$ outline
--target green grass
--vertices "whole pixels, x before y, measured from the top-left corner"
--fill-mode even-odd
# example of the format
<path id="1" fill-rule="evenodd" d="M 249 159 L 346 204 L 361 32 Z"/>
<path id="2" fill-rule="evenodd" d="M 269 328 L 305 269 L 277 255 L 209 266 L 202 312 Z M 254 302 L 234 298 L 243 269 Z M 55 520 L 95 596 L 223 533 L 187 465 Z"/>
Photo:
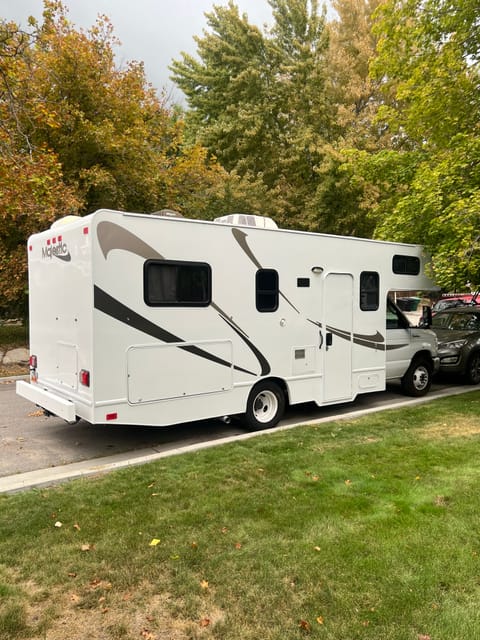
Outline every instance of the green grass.
<path id="1" fill-rule="evenodd" d="M 457 640 L 477 637 L 480 626 L 480 497 L 478 489 L 480 478 L 480 391 L 412 408 L 378 413 L 359 419 L 298 428 L 120 471 L 92 480 L 77 481 L 54 488 L 0 497 L 0 640 L 15 638 L 80 638 L 85 625 L 96 625 L 98 638 L 215 638 L 225 640 L 293 640 L 299 638 L 401 640 Z"/>

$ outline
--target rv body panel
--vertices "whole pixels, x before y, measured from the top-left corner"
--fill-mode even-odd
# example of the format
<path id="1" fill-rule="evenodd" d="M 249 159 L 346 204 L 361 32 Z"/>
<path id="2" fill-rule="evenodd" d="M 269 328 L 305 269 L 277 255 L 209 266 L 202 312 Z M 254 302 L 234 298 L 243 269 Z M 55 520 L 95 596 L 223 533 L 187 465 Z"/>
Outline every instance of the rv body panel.
<path id="1" fill-rule="evenodd" d="M 244 413 L 253 387 L 268 379 L 278 382 L 290 404 L 313 401 L 320 405 L 353 400 L 358 393 L 384 390 L 387 377 L 386 297 L 389 290 L 429 289 L 433 284 L 424 274 L 425 257 L 418 246 L 264 228 L 232 226 L 225 224 L 102 210 L 64 226 L 58 226 L 29 238 L 30 320 L 31 352 L 37 358 L 30 377 L 39 397 L 43 391 L 75 405 L 75 415 L 93 423 L 168 425 L 197 419 Z M 419 272 L 413 275 L 393 273 L 392 260 L 396 253 L 419 261 Z M 375 305 L 362 300 L 370 294 L 363 282 L 370 272 L 377 287 Z M 394 366 L 396 376 L 401 376 L 405 362 Z M 50 408 L 48 395 L 40 406 L 61 416 Z M 178 291 L 171 293 L 173 272 Z M 55 253 L 45 248 L 54 245 L 61 248 Z M 28 397 L 23 386 L 19 385 L 18 392 Z"/>

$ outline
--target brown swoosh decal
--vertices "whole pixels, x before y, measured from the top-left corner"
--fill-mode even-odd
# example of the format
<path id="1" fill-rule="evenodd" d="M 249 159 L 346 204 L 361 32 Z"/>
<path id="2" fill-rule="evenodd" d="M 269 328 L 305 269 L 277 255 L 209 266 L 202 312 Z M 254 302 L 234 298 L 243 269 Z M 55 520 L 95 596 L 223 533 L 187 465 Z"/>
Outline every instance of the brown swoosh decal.
<path id="1" fill-rule="evenodd" d="M 129 251 L 146 259 L 151 258 L 164 259 L 162 255 L 156 251 L 153 247 L 142 240 L 136 235 L 117 224 L 109 221 L 101 221 L 97 227 L 97 235 L 100 247 L 105 258 L 106 259 L 109 252 L 115 249 L 119 249 Z"/>
<path id="2" fill-rule="evenodd" d="M 235 239 L 242 249 L 257 268 L 258 269 L 262 269 L 262 266 L 252 251 L 248 244 L 246 239 L 248 234 L 239 229 L 234 227 L 232 229 L 232 233 Z M 279 292 L 280 296 L 299 314 L 301 313 L 286 296 L 280 290 Z"/>
<path id="3" fill-rule="evenodd" d="M 100 247 L 106 260 L 109 252 L 115 249 L 125 250 L 147 259 L 155 259 L 165 260 L 163 256 L 147 243 L 134 234 L 115 223 L 108 221 L 101 221 L 97 227 L 97 235 Z M 261 375 L 265 375 L 270 372 L 270 366 L 263 355 L 248 338 L 244 331 L 237 325 L 212 301 L 211 306 L 217 310 L 221 316 L 241 338 L 245 342 L 257 359 L 261 368 Z M 168 332 L 154 325 L 131 310 L 129 310 L 131 316 L 135 315 L 138 321 L 138 327 L 142 326 L 142 331 L 170 343 Z M 215 360 L 214 356 L 209 355 L 198 347 L 185 347 L 181 348 L 211 360 Z M 105 313 L 107 308 L 122 308 L 122 304 L 117 301 L 113 304 L 113 298 L 109 297 L 110 303 L 101 308 Z M 98 300 L 106 299 L 109 295 L 95 287 L 96 295 Z M 253 375 L 257 374 L 233 364 L 234 369 Z M 217 359 L 218 364 L 229 365 Z M 184 341 L 174 336 L 176 341 Z M 148 330 L 144 329 L 148 322 Z"/>

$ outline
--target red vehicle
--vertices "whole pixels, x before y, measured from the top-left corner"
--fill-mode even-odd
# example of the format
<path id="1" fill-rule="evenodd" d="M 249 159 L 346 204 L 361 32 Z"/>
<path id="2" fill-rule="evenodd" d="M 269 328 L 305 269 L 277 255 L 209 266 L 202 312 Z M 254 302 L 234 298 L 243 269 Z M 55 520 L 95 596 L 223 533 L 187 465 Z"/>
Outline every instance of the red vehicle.
<path id="1" fill-rule="evenodd" d="M 432 309 L 432 315 L 435 315 L 437 312 L 452 308 L 476 305 L 480 304 L 480 298 L 478 301 L 477 298 L 478 292 L 471 294 L 444 294 L 441 299 L 436 302 Z"/>

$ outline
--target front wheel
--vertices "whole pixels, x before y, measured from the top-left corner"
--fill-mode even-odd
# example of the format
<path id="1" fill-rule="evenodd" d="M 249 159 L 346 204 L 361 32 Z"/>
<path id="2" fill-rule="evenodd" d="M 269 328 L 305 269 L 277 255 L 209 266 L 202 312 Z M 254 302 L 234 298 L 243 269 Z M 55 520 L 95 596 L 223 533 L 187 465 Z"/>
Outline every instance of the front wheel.
<path id="1" fill-rule="evenodd" d="M 472 385 L 476 385 L 480 383 L 480 352 L 474 352 L 470 357 L 468 361 L 466 370 L 465 374 L 465 378 L 467 383 Z"/>
<path id="2" fill-rule="evenodd" d="M 244 418 L 250 430 L 254 431 L 271 428 L 277 424 L 282 418 L 285 408 L 285 397 L 284 393 L 277 383 L 269 381 L 258 383 L 251 391 L 247 403 L 246 412 Z"/>
<path id="3" fill-rule="evenodd" d="M 430 389 L 432 382 L 432 373 L 433 369 L 429 361 L 423 357 L 419 357 L 413 361 L 401 381 L 403 390 L 406 395 L 417 397 L 424 396 Z"/>

